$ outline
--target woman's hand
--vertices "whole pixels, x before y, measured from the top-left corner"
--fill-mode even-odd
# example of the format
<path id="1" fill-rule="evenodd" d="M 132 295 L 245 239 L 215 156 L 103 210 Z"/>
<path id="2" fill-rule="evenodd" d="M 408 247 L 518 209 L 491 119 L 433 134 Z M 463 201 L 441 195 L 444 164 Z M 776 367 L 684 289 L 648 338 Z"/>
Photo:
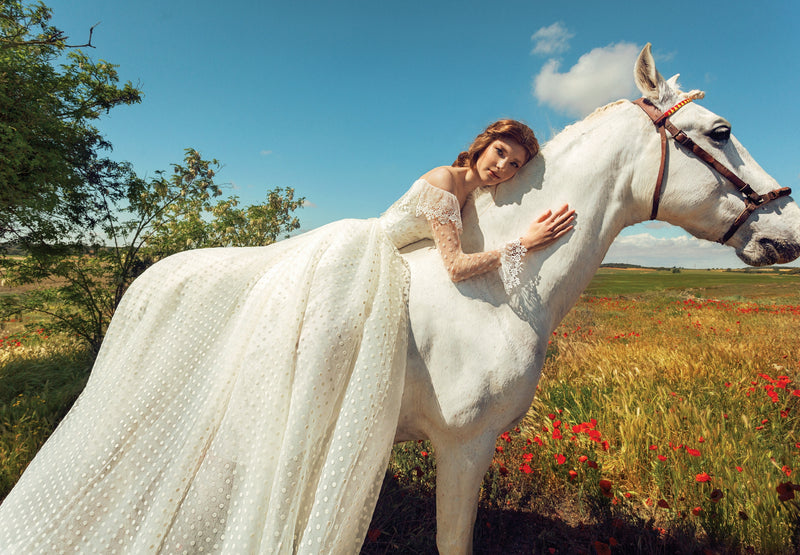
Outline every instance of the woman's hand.
<path id="1" fill-rule="evenodd" d="M 568 204 L 565 204 L 554 213 L 550 209 L 544 213 L 534 222 L 530 226 L 527 231 L 520 239 L 521 244 L 529 251 L 539 250 L 546 247 L 573 229 L 571 223 L 574 219 L 575 210 L 569 210 Z"/>

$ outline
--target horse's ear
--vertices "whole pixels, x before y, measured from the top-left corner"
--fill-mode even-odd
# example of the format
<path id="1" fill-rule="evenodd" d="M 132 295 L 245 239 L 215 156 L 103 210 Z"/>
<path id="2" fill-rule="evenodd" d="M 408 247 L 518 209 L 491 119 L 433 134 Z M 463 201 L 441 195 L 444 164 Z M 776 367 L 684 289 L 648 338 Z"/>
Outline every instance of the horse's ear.
<path id="1" fill-rule="evenodd" d="M 678 90 L 680 87 L 678 83 L 678 81 L 680 74 L 675 74 L 675 75 L 668 79 L 666 82 L 669 88 L 673 90 Z"/>
<path id="2" fill-rule="evenodd" d="M 664 87 L 665 81 L 656 68 L 655 62 L 651 52 L 651 44 L 647 43 L 640 53 L 637 59 L 634 70 L 634 77 L 636 85 L 644 97 L 654 102 L 659 102 L 660 92 Z"/>

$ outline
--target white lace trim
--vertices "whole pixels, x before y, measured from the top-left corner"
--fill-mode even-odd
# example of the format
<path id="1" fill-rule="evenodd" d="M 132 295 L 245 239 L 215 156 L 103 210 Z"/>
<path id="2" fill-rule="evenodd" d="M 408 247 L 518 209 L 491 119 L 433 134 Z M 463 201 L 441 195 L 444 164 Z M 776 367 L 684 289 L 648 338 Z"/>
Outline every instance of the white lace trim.
<path id="1" fill-rule="evenodd" d="M 501 266 L 499 270 L 506 294 L 510 294 L 520 283 L 519 275 L 522 267 L 522 259 L 528 250 L 521 244 L 519 238 L 506 244 L 501 250 Z"/>
<path id="2" fill-rule="evenodd" d="M 445 224 L 451 222 L 455 224 L 459 233 L 463 230 L 460 207 L 457 197 L 452 193 L 439 188 L 432 185 L 423 179 L 419 179 L 415 184 L 420 184 L 420 192 L 417 198 L 416 204 L 415 215 L 424 217 L 428 220 L 436 220 L 441 224 Z"/>

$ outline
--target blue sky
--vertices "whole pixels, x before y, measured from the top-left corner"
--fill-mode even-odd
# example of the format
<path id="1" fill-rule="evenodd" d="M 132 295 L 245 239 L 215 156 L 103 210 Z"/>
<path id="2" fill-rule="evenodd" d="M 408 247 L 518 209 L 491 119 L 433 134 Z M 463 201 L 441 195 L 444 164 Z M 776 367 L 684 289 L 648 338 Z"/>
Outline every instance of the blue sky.
<path id="1" fill-rule="evenodd" d="M 651 42 L 660 72 L 667 77 L 680 72 L 683 86 L 707 91 L 703 105 L 732 121 L 734 132 L 764 168 L 782 184 L 800 191 L 800 110 L 797 99 L 800 88 L 800 7 L 796 0 L 641 3 L 591 0 L 478 2 L 283 1 L 207 0 L 48 0 L 54 12 L 53 24 L 67 32 L 73 43 L 84 43 L 90 27 L 98 22 L 89 55 L 119 65 L 120 77 L 138 84 L 145 94 L 143 104 L 115 109 L 98 125 L 114 146 L 114 158 L 131 161 L 141 176 L 182 161 L 184 148 L 191 147 L 224 164 L 219 176 L 244 203 L 261 202 L 267 188 L 291 186 L 309 202 L 299 213 L 304 230 L 341 218 L 377 216 L 419 176 L 433 166 L 448 164 L 486 124 L 502 116 L 525 120 L 544 141 L 592 107 L 617 99 L 636 97 L 632 76 L 633 57 L 646 42 Z M 684 267 L 742 267 L 731 249 L 695 240 L 679 229 L 657 222 L 628 227 L 611 249 L 606 261 Z"/>

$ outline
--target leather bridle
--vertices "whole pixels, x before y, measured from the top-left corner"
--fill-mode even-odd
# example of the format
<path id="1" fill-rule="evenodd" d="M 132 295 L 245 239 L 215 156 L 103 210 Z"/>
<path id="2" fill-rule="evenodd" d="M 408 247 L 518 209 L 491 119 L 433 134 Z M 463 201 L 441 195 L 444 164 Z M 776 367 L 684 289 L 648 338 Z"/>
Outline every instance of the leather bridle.
<path id="1" fill-rule="evenodd" d="M 665 112 L 662 112 L 647 99 L 641 98 L 634 101 L 651 119 L 659 133 L 661 138 L 661 160 L 654 193 L 650 219 L 655 219 L 657 215 L 661 194 L 667 154 L 667 140 L 665 129 L 669 131 L 675 141 L 697 156 L 701 160 L 731 182 L 743 196 L 745 208 L 735 220 L 729 229 L 718 242 L 723 244 L 727 242 L 737 230 L 753 213 L 759 206 L 776 199 L 791 194 L 791 188 L 783 187 L 760 195 L 731 171 L 698 145 L 681 130 L 672 124 L 669 117 L 682 107 L 692 101 L 691 97 L 683 100 Z"/>

